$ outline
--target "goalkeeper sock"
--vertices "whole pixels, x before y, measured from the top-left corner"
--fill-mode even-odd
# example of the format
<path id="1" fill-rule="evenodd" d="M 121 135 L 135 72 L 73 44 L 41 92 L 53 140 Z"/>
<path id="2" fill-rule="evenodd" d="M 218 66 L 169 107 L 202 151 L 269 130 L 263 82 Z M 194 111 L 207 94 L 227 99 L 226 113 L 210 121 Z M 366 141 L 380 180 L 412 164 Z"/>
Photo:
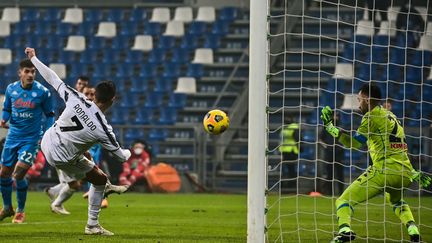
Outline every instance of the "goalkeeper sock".
<path id="1" fill-rule="evenodd" d="M 398 203 L 394 204 L 393 210 L 397 217 L 399 217 L 401 221 L 404 225 L 407 225 L 410 221 L 414 222 L 414 218 L 408 204 L 401 200 Z"/>
<path id="2" fill-rule="evenodd" d="M 17 208 L 17 212 L 24 212 L 25 205 L 27 196 L 28 184 L 27 180 L 25 178 L 21 180 L 16 180 L 16 195 L 18 207 Z"/>
<path id="3" fill-rule="evenodd" d="M 73 195 L 76 190 L 71 188 L 70 188 L 68 184 L 65 184 L 61 189 L 58 194 L 58 195 L 55 200 L 54 200 L 52 204 L 56 206 L 60 206 L 61 205 L 66 201 Z"/>
<path id="4" fill-rule="evenodd" d="M 346 201 L 345 200 L 337 199 L 336 202 L 336 206 L 337 210 L 336 212 L 338 219 L 338 223 L 340 231 L 343 227 L 350 227 L 351 215 L 353 211 L 353 209 L 350 204 Z"/>
<path id="5" fill-rule="evenodd" d="M 88 204 L 88 220 L 87 224 L 91 226 L 97 225 L 99 223 L 98 220 L 99 213 L 101 209 L 101 205 L 103 197 L 104 192 L 106 185 L 93 185 L 93 183 L 90 187 L 89 191 Z"/>

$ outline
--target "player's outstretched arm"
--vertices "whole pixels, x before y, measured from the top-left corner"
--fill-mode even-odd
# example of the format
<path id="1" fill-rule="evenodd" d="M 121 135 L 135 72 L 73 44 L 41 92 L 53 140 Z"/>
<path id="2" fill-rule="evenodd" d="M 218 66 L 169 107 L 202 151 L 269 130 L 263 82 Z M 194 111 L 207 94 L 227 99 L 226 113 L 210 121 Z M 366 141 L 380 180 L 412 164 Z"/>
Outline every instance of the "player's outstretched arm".
<path id="1" fill-rule="evenodd" d="M 62 80 L 60 79 L 56 73 L 40 61 L 36 56 L 36 52 L 34 48 L 30 48 L 28 46 L 25 50 L 25 52 L 36 68 L 45 80 L 58 91 L 59 87 L 63 84 L 64 84 Z"/>
<path id="2" fill-rule="evenodd" d="M 352 137 L 335 126 L 333 124 L 333 112 L 329 106 L 327 106 L 322 109 L 320 118 L 323 122 L 325 128 L 328 133 L 337 139 L 340 143 L 346 147 L 351 148 L 357 148 L 357 149 L 361 148 L 364 143 L 358 140 L 365 140 L 359 138 L 363 137 L 361 135 L 357 135 L 353 137 Z"/>

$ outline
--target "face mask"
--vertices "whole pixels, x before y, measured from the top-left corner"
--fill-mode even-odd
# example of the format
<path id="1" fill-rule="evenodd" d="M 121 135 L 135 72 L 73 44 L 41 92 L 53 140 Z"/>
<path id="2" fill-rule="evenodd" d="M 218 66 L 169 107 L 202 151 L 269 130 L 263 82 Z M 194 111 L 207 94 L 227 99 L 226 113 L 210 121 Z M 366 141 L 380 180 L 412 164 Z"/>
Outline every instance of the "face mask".
<path id="1" fill-rule="evenodd" d="M 143 152 L 143 148 L 136 148 L 132 151 L 134 151 L 134 154 L 139 155 Z"/>

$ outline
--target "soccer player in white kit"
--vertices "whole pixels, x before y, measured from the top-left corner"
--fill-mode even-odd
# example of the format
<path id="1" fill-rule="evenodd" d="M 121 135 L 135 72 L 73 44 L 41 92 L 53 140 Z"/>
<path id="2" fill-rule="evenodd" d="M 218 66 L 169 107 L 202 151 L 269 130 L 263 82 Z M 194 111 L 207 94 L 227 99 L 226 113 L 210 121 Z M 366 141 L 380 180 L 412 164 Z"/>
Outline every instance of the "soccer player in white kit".
<path id="1" fill-rule="evenodd" d="M 113 103 L 116 91 L 114 82 L 109 81 L 101 82 L 96 87 L 95 99 L 93 103 L 83 95 L 64 83 L 57 75 L 57 74 L 41 62 L 36 56 L 35 48 L 25 48 L 26 53 L 41 75 L 59 94 L 66 104 L 66 108 L 52 127 L 47 130 L 42 139 L 41 148 L 45 156 L 48 163 L 58 169 L 62 170 L 65 174 L 77 179 L 85 179 L 92 184 L 89 190 L 88 209 L 88 220 L 85 229 L 85 234 L 96 235 L 113 235 L 113 233 L 100 226 L 98 219 L 103 196 L 114 192 L 121 193 L 127 190 L 127 187 L 111 185 L 108 181 L 107 176 L 90 160 L 86 158 L 83 154 L 96 143 L 100 143 L 106 150 L 110 152 L 121 161 L 125 161 L 130 157 L 131 153 L 128 149 L 122 149 L 117 142 L 111 126 L 108 123 L 103 113 L 110 108 Z"/>

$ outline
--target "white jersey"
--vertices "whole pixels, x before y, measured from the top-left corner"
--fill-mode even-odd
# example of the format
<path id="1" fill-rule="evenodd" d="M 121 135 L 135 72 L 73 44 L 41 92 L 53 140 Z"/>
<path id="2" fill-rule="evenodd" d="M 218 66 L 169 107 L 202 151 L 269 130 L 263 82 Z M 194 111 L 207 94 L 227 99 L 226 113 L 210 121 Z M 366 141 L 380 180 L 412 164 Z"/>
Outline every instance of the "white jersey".
<path id="1" fill-rule="evenodd" d="M 89 150 L 94 144 L 99 143 L 120 160 L 124 161 L 128 159 L 130 155 L 129 150 L 125 150 L 120 147 L 116 139 L 112 128 L 108 123 L 103 113 L 96 104 L 89 100 L 82 94 L 64 83 L 55 73 L 35 57 L 30 59 L 42 76 L 59 94 L 66 104 L 66 108 L 52 127 L 47 130 L 43 137 L 42 142 L 47 151 L 42 152 L 49 153 L 49 157 L 55 161 L 50 162 L 58 163 L 74 161 L 84 154 L 83 153 Z"/>

